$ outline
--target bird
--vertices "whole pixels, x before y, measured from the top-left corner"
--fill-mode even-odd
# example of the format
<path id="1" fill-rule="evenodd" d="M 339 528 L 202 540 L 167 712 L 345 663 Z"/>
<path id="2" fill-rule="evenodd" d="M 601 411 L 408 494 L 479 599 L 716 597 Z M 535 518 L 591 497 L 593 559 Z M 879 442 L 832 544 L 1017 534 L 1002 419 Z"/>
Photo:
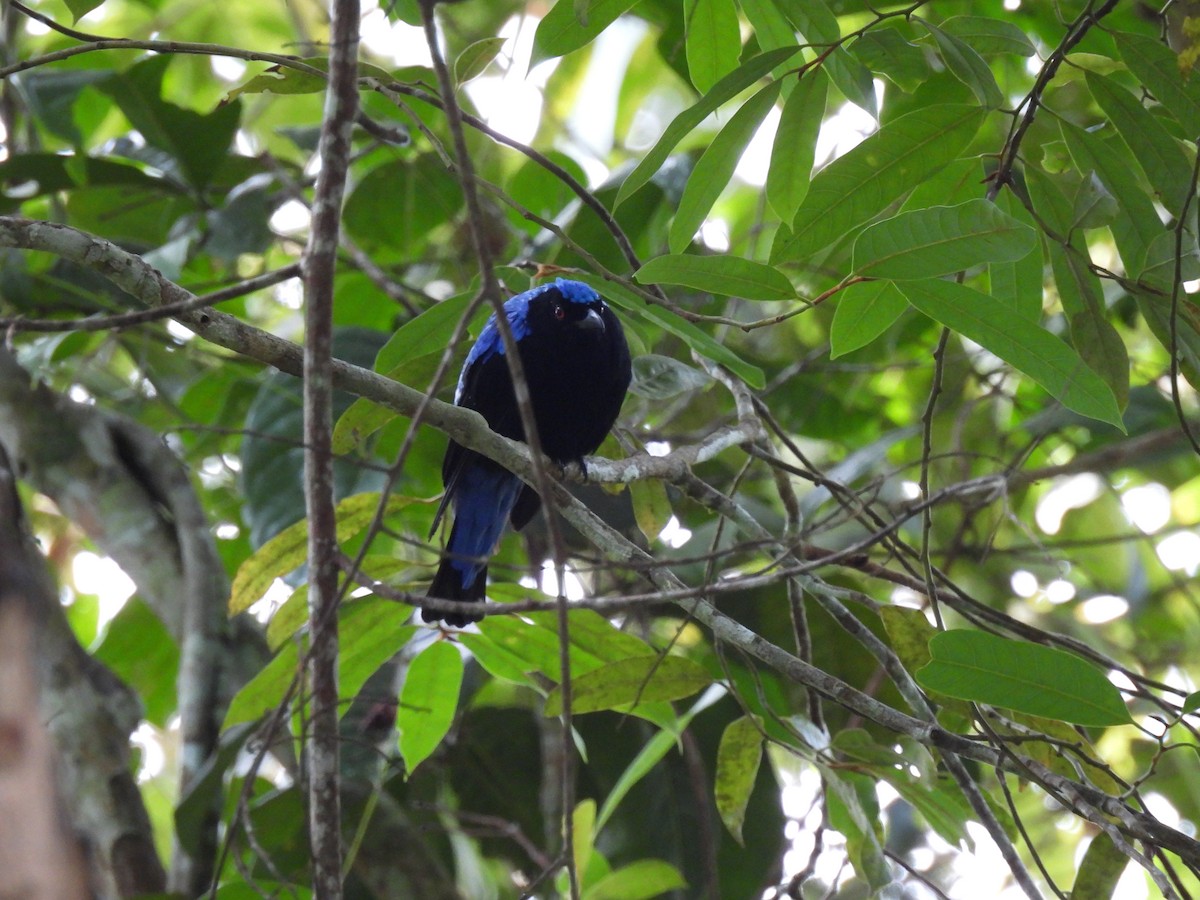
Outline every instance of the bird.
<path id="1" fill-rule="evenodd" d="M 584 456 L 595 452 L 616 421 L 631 380 L 631 357 L 621 323 L 598 292 L 584 282 L 560 278 L 514 296 L 502 306 L 516 343 L 530 396 L 534 420 L 543 452 L 556 464 L 583 463 Z M 538 511 L 541 501 L 536 491 L 503 466 L 450 440 L 443 462 L 442 477 L 445 490 L 429 533 L 432 539 L 449 505 L 453 505 L 454 518 L 446 548 L 426 596 L 472 602 L 485 600 L 488 561 L 508 522 L 520 531 Z M 467 355 L 455 391 L 455 404 L 480 412 L 492 430 L 513 440 L 526 440 L 497 320 L 493 312 Z M 461 627 L 481 616 L 436 610 L 422 607 L 422 620 Z"/>

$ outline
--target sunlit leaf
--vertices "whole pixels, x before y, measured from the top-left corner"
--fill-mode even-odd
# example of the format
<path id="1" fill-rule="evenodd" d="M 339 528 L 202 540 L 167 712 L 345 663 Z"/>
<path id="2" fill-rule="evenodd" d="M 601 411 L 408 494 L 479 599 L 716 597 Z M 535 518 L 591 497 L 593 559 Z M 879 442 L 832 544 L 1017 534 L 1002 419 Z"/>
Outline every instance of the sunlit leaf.
<path id="1" fill-rule="evenodd" d="M 711 683 L 711 677 L 705 669 L 691 660 L 678 656 L 648 657 L 643 656 L 610 663 L 572 679 L 572 711 L 579 714 L 611 709 L 625 711 L 644 703 L 662 700 L 677 700 L 695 693 Z M 548 716 L 560 715 L 562 709 L 562 693 L 556 688 L 547 698 L 543 713 Z"/>
<path id="2" fill-rule="evenodd" d="M 665 893 L 685 889 L 687 884 L 680 872 L 672 865 L 664 861 L 655 859 L 642 859 L 616 870 L 593 884 L 583 892 L 583 900 L 648 900 Z"/>
<path id="3" fill-rule="evenodd" d="M 338 626 L 343 647 L 339 659 L 338 681 L 340 698 L 346 701 L 353 699 L 367 679 L 398 652 L 416 630 L 414 626 L 405 624 L 411 613 L 410 607 L 386 601 L 365 599 L 342 605 L 338 613 Z M 283 644 L 276 656 L 236 693 L 227 711 L 222 730 L 244 722 L 254 721 L 274 709 L 282 702 L 294 680 L 298 677 L 302 647 L 307 647 L 307 634 L 302 639 Z"/>
<path id="4" fill-rule="evenodd" d="M 447 641 L 437 641 L 423 650 L 408 664 L 397 710 L 397 729 L 399 733 L 399 748 L 408 776 L 436 750 L 452 724 L 457 707 L 464 669 L 461 652 Z"/>
<path id="5" fill-rule="evenodd" d="M 782 83 L 775 80 L 739 107 L 702 155 L 693 170 L 678 204 L 669 234 L 669 245 L 673 253 L 681 253 L 686 250 L 717 199 L 728 183 L 746 147 L 768 113 L 773 107 Z"/>
<path id="6" fill-rule="evenodd" d="M 771 252 L 772 262 L 803 260 L 877 215 L 916 184 L 958 156 L 973 137 L 983 116 L 979 108 L 971 105 L 940 105 L 918 109 L 884 125 L 879 131 L 817 173 L 790 229 L 780 229 Z"/>
<path id="7" fill-rule="evenodd" d="M 498 54 L 506 41 L 504 37 L 492 37 L 482 39 L 471 44 L 462 51 L 456 59 L 454 65 L 454 80 L 456 84 L 463 85 L 481 74 Z"/>
<path id="8" fill-rule="evenodd" d="M 817 136 L 825 112 L 828 82 L 819 69 L 806 73 L 798 82 L 784 103 L 774 143 L 766 181 L 767 200 L 778 217 L 784 221 L 791 221 L 807 193 L 811 177 Z"/>
<path id="9" fill-rule="evenodd" d="M 596 820 L 596 831 L 601 830 L 629 791 L 658 764 L 671 748 L 678 745 L 680 735 L 688 726 L 695 716 L 712 705 L 725 694 L 722 689 L 710 688 L 676 721 L 656 733 L 642 748 L 634 759 L 630 762 L 607 795 Z"/>
<path id="10" fill-rule="evenodd" d="M 761 54 L 750 59 L 716 83 L 697 103 L 677 115 L 656 143 L 623 182 L 616 199 L 616 205 L 620 205 L 648 181 L 660 168 L 676 145 L 712 112 L 763 77 L 775 67 L 796 54 L 798 47 L 786 47 Z"/>
<path id="11" fill-rule="evenodd" d="M 685 11 L 686 33 L 686 52 L 692 83 L 701 94 L 706 92 L 723 77 L 737 67 L 741 46 L 737 9 L 733 0 L 686 0 Z"/>
<path id="12" fill-rule="evenodd" d="M 240 566 L 234 579 L 229 605 L 229 615 L 235 615 L 246 610 L 263 595 L 276 578 L 283 577 L 303 564 L 307 557 L 308 523 L 305 519 L 285 529 L 264 544 Z M 336 511 L 337 522 L 336 531 L 338 542 L 345 541 L 368 525 L 376 513 L 380 500 L 379 494 L 363 493 L 347 498 L 338 504 Z M 395 514 L 414 501 L 410 498 L 389 494 L 385 508 L 385 515 Z"/>
<path id="13" fill-rule="evenodd" d="M 581 19 L 577 14 L 574 0 L 560 0 L 539 22 L 534 38 L 533 64 L 547 58 L 563 56 L 588 44 L 623 13 L 635 4 L 638 0 L 588 0 L 586 17 Z"/>

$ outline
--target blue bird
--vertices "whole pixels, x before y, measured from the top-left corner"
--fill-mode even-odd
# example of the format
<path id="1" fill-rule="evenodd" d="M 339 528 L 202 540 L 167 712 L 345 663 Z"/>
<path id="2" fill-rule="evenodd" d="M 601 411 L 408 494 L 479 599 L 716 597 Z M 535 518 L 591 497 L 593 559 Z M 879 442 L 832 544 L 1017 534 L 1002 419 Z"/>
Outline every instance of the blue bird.
<path id="1" fill-rule="evenodd" d="M 621 324 L 597 292 L 584 283 L 560 278 L 515 296 L 503 305 L 521 357 L 542 450 L 559 465 L 578 460 L 595 451 L 615 422 L 631 379 L 631 358 Z M 443 462 L 444 493 L 429 536 L 434 534 L 448 504 L 454 503 L 454 521 L 446 550 L 427 595 L 433 597 L 474 602 L 485 599 L 488 562 L 508 520 L 517 531 L 530 521 L 541 505 L 537 493 L 504 467 L 451 441 Z M 457 385 L 455 404 L 481 412 L 492 430 L 517 441 L 525 438 L 500 333 L 493 313 L 468 354 Z M 461 627 L 478 616 L 422 609 L 422 619 Z"/>

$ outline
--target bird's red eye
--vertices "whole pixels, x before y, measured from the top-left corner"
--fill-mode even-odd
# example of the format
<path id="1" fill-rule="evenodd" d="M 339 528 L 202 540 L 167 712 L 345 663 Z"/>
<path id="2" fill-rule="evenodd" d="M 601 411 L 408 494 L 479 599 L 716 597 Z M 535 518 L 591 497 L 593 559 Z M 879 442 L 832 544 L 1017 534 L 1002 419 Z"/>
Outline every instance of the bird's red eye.
<path id="1" fill-rule="evenodd" d="M 565 320 L 566 316 L 566 311 L 564 307 L 560 305 L 556 305 L 554 308 L 554 315 L 557 321 L 561 321 Z"/>

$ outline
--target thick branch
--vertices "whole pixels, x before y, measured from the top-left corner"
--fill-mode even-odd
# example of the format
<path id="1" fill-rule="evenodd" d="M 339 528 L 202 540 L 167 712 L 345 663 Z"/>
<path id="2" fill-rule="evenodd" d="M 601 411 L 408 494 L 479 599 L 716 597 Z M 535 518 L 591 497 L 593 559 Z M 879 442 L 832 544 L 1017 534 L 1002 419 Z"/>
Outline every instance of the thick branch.
<path id="1" fill-rule="evenodd" d="M 342 859 L 339 770 L 338 641 L 337 615 L 338 575 L 332 444 L 332 349 L 334 286 L 340 219 L 350 155 L 350 135 L 357 110 L 358 0 L 333 0 L 330 38 L 329 77 L 318 155 L 321 165 L 312 206 L 312 227 L 304 258 L 305 292 L 304 395 L 305 494 L 308 523 L 308 560 L 310 645 L 308 665 L 312 703 L 310 729 L 307 742 L 309 818 L 316 895 L 334 900 L 342 896 Z"/>

